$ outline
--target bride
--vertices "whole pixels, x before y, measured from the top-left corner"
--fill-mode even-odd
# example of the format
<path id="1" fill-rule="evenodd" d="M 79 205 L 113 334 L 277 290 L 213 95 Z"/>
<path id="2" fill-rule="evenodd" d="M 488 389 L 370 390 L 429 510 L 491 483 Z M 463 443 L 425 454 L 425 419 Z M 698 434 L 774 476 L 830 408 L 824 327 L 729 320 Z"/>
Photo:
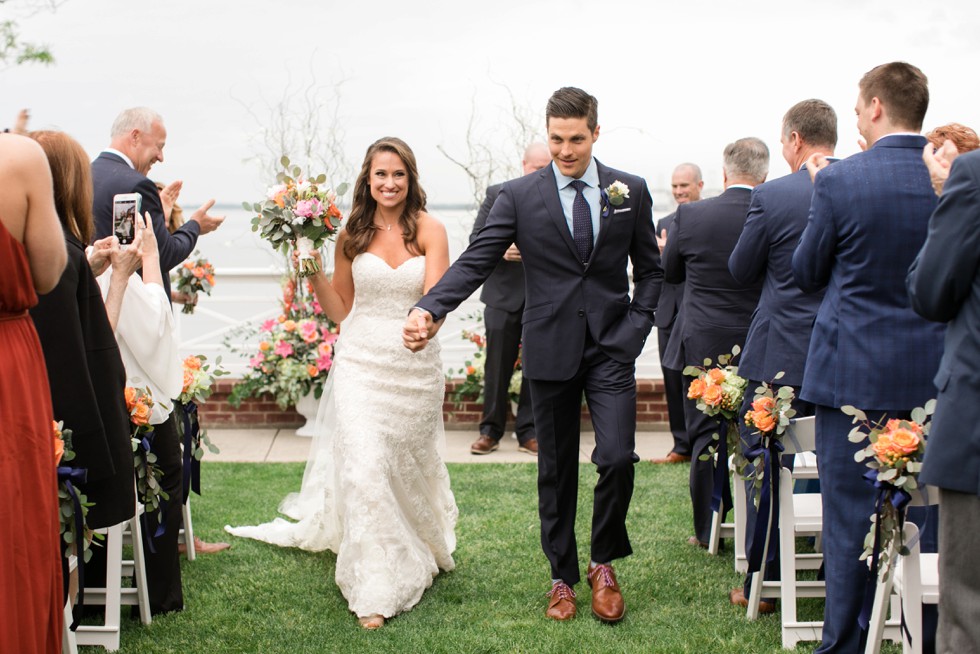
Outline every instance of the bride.
<path id="1" fill-rule="evenodd" d="M 352 211 L 336 242 L 335 270 L 331 281 L 321 271 L 312 278 L 315 295 L 329 317 L 342 325 L 334 363 L 324 389 L 309 459 L 300 492 L 286 497 L 279 510 L 296 522 L 279 519 L 255 527 L 225 527 L 231 534 L 313 551 L 331 550 L 337 553 L 336 582 L 364 629 L 379 629 L 386 619 L 415 606 L 440 570 L 453 570 L 457 509 L 441 454 L 444 438 L 442 415 L 444 376 L 438 347 L 413 354 L 402 346 L 401 331 L 407 310 L 438 281 L 450 264 L 445 227 L 425 211 L 426 194 L 419 184 L 415 155 L 402 140 L 386 136 L 369 147 L 355 185 Z"/>

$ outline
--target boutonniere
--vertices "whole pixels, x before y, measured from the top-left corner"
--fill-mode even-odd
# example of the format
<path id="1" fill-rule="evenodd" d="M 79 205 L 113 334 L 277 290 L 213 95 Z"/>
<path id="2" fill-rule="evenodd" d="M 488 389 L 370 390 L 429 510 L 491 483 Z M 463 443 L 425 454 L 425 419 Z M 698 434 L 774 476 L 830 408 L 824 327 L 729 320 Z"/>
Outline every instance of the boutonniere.
<path id="1" fill-rule="evenodd" d="M 610 204 L 617 207 L 623 204 L 625 200 L 629 198 L 629 189 L 627 185 L 620 181 L 616 180 L 605 189 Z"/>

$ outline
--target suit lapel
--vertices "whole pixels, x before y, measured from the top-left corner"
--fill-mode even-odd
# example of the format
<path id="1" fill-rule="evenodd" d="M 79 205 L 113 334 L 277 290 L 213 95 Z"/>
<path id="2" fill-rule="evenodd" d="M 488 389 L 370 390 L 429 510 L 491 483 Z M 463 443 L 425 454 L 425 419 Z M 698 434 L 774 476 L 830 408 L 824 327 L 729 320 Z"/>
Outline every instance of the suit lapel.
<path id="1" fill-rule="evenodd" d="M 601 246 L 604 240 L 607 229 L 612 212 L 605 189 L 609 187 L 614 181 L 611 170 L 596 160 L 599 181 L 600 199 L 599 231 L 590 261 L 595 257 L 595 253 Z"/>
<path id="2" fill-rule="evenodd" d="M 568 226 L 561 203 L 559 198 L 556 179 L 551 164 L 541 169 L 536 183 L 546 209 L 550 217 L 566 245 L 574 257 L 578 260 L 578 252 Z"/>

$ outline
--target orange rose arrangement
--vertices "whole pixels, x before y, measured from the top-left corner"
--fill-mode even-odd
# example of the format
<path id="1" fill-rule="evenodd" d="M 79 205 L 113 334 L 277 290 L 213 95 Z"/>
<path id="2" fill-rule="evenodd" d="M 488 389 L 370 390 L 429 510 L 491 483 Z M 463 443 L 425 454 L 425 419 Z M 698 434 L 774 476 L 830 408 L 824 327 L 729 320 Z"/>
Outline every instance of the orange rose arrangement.
<path id="1" fill-rule="evenodd" d="M 213 265 L 205 258 L 197 256 L 199 254 L 196 250 L 187 261 L 186 261 L 172 273 L 172 281 L 177 290 L 189 298 L 183 305 L 182 313 L 193 314 L 195 309 L 198 294 L 202 292 L 210 296 L 215 283 L 215 273 Z"/>
<path id="2" fill-rule="evenodd" d="M 161 525 L 163 519 L 161 502 L 169 499 L 169 494 L 164 491 L 160 483 L 164 473 L 157 463 L 157 457 L 152 451 L 153 427 L 149 422 L 154 402 L 151 393 L 147 388 L 126 387 L 125 392 L 126 401 L 132 427 L 132 445 L 134 456 L 134 466 L 138 500 L 144 504 L 147 513 L 157 512 Z"/>
<path id="3" fill-rule="evenodd" d="M 791 407 L 796 395 L 791 386 L 781 386 L 774 392 L 773 387 L 775 382 L 783 377 L 784 373 L 778 372 L 771 383 L 764 382 L 755 389 L 755 395 L 751 407 L 744 416 L 744 423 L 760 436 L 759 446 L 751 449 L 748 456 L 751 456 L 752 469 L 743 471 L 745 478 L 753 483 L 753 499 L 758 509 L 766 476 L 771 471 L 773 475 L 772 483 L 776 483 L 775 474 L 778 469 L 781 447 L 777 447 L 778 451 L 773 451 L 773 446 L 779 442 L 797 411 Z"/>
<path id="4" fill-rule="evenodd" d="M 704 359 L 704 366 L 688 366 L 683 370 L 683 374 L 694 377 L 689 386 L 687 397 L 696 400 L 697 408 L 707 416 L 720 418 L 726 427 L 726 442 L 722 452 L 726 467 L 729 452 L 736 457 L 736 465 L 743 468 L 745 462 L 739 444 L 737 417 L 747 384 L 746 380 L 738 375 L 738 366 L 731 365 L 731 361 L 740 353 L 740 347 L 736 344 L 730 354 L 725 354 L 718 357 L 718 365 L 713 368 L 711 359 Z M 709 446 L 708 451 L 700 456 L 700 460 L 707 460 L 715 455 L 720 444 L 720 436 L 714 433 L 715 444 Z"/>
<path id="5" fill-rule="evenodd" d="M 60 533 L 63 547 L 63 554 L 66 558 L 77 553 L 77 543 L 81 543 L 83 553 L 80 560 L 87 563 L 92 555 L 90 548 L 93 538 L 104 539 L 104 535 L 92 532 L 87 526 L 87 515 L 90 508 L 94 505 L 76 485 L 85 481 L 87 471 L 67 465 L 76 458 L 72 445 L 72 430 L 64 427 L 62 421 L 52 421 L 53 428 L 58 486 Z"/>
<path id="6" fill-rule="evenodd" d="M 925 452 L 930 418 L 935 409 L 936 400 L 930 400 L 925 406 L 914 409 L 909 419 L 887 419 L 885 415 L 877 422 L 871 422 L 864 412 L 852 406 L 841 407 L 842 412 L 853 417 L 854 427 L 848 437 L 853 444 L 868 440 L 868 445 L 854 455 L 857 461 L 864 461 L 869 469 L 864 478 L 877 489 L 876 512 L 870 516 L 871 526 L 865 541 L 865 548 L 860 560 L 872 559 L 872 575 L 876 582 L 879 570 L 883 580 L 890 576 L 893 566 L 893 552 L 907 554 L 907 547 L 903 541 L 902 528 L 910 491 L 918 488 L 918 476 Z"/>
<path id="7" fill-rule="evenodd" d="M 189 490 L 193 490 L 200 496 L 200 463 L 205 453 L 205 446 L 211 453 L 218 453 L 219 449 L 208 438 L 206 430 L 201 428 L 197 403 L 206 401 L 211 394 L 215 378 L 230 374 L 221 367 L 221 359 L 220 355 L 212 365 L 204 355 L 190 355 L 183 360 L 183 386 L 175 404 L 178 434 L 182 444 L 183 468 L 183 497 L 187 499 Z"/>

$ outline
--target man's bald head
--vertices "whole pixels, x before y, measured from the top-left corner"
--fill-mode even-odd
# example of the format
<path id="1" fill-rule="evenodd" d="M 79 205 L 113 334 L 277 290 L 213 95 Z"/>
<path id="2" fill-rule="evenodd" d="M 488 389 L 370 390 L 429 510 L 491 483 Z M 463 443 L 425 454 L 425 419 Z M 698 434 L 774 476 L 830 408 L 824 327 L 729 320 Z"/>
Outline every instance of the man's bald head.
<path id="1" fill-rule="evenodd" d="M 700 199 L 701 191 L 704 184 L 700 167 L 692 163 L 682 163 L 675 168 L 672 175 L 671 186 L 672 193 L 677 204 L 683 204 L 696 201 Z"/>

